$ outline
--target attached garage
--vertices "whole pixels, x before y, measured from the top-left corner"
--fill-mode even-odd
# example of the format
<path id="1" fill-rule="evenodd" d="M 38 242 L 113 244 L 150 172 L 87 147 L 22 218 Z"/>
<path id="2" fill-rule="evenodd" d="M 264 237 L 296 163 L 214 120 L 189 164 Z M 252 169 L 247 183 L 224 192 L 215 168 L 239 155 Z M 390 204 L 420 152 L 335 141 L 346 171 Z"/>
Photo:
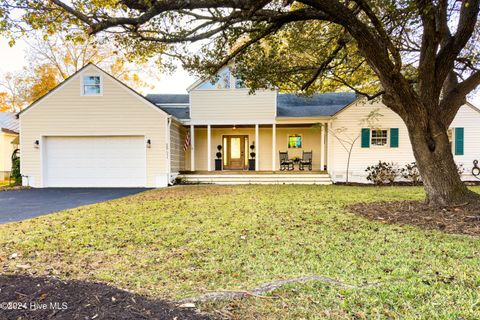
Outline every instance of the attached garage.
<path id="1" fill-rule="evenodd" d="M 166 187 L 171 179 L 170 126 L 174 118 L 131 89 L 93 64 L 89 64 L 32 105 L 19 114 L 20 124 L 21 168 L 24 184 L 34 187 Z"/>
<path id="2" fill-rule="evenodd" d="M 141 136 L 90 136 L 86 137 L 44 137 L 44 186 L 49 187 L 146 187 L 146 156 L 145 137 Z"/>

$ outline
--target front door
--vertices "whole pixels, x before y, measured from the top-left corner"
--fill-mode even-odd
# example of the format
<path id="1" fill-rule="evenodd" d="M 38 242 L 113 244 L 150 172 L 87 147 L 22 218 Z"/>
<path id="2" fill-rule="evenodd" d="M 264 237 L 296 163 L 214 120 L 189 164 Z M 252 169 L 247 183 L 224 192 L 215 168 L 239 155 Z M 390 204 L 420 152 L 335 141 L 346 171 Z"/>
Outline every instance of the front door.
<path id="1" fill-rule="evenodd" d="M 223 137 L 224 163 L 224 169 L 231 170 L 243 170 L 247 168 L 246 163 L 247 157 L 246 150 L 248 150 L 248 135 L 229 135 Z"/>

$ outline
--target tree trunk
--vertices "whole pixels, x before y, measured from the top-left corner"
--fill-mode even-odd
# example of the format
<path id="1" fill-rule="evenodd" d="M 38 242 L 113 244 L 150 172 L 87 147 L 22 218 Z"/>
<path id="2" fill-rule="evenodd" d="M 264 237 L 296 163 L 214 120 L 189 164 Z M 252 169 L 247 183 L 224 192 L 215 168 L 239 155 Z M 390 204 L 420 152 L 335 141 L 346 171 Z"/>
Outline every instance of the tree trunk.
<path id="1" fill-rule="evenodd" d="M 424 121 L 417 121 L 406 122 L 415 158 L 423 181 L 426 194 L 426 203 L 432 206 L 439 207 L 453 206 L 466 204 L 480 200 L 480 196 L 467 188 L 465 184 L 461 181 L 456 163 L 454 161 L 451 145 L 448 138 L 447 129 L 443 125 L 439 125 L 441 122 L 431 118 L 431 116 L 426 116 Z M 414 115 L 418 117 L 422 115 Z"/>

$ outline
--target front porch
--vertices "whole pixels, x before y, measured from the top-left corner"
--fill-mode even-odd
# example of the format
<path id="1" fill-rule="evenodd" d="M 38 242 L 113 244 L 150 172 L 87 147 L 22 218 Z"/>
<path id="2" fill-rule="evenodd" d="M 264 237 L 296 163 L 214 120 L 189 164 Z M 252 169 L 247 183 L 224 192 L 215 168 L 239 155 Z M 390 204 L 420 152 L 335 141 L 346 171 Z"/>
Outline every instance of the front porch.
<path id="1" fill-rule="evenodd" d="M 181 172 L 178 177 L 187 183 L 227 184 L 316 184 L 327 185 L 332 184 L 330 177 L 326 171 L 315 170 L 309 171 L 238 171 L 227 170 L 223 171 L 199 171 L 193 172 L 189 171 Z"/>
<path id="2" fill-rule="evenodd" d="M 254 173 L 263 175 L 294 174 L 324 174 L 328 165 L 328 156 L 327 152 L 328 142 L 328 123 L 310 119 L 307 123 L 299 123 L 279 122 L 271 124 L 248 124 L 232 122 L 232 124 L 191 124 L 186 128 L 189 136 L 189 142 L 184 154 L 183 172 L 189 175 L 250 175 Z M 293 171 L 280 171 L 281 167 L 279 156 L 280 152 L 287 153 L 289 159 L 296 160 Z M 311 152 L 311 171 L 308 167 L 303 171 L 299 170 L 298 160 L 302 158 L 304 152 Z"/>

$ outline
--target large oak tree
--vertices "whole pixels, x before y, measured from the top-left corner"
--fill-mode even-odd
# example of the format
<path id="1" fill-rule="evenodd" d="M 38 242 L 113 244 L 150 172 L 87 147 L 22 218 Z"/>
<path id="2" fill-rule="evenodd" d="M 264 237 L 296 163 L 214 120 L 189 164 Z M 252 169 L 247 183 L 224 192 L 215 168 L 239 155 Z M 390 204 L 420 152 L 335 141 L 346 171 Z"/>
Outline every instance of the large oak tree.
<path id="1" fill-rule="evenodd" d="M 424 182 L 428 203 L 435 206 L 456 205 L 478 200 L 478 196 L 466 188 L 458 175 L 447 134 L 447 129 L 469 93 L 480 84 L 478 36 L 480 0 L 304 0 L 300 1 L 232 0 L 119 0 L 49 0 L 7 0 L 5 5 L 0 5 L 1 28 L 11 36 L 27 31 L 27 25 L 53 32 L 68 29 L 73 25 L 81 26 L 90 34 L 106 33 L 120 44 L 131 49 L 131 54 L 150 55 L 158 47 L 165 54 L 182 59 L 185 65 L 203 72 L 213 73 L 220 66 L 234 61 L 238 73 L 243 75 L 252 89 L 275 85 L 290 90 L 313 90 L 345 86 L 372 99 L 378 97 L 388 107 L 398 114 L 406 124 L 416 160 Z M 191 42 L 201 42 L 198 52 L 188 52 Z M 20 7 L 23 13 L 14 12 Z"/>

